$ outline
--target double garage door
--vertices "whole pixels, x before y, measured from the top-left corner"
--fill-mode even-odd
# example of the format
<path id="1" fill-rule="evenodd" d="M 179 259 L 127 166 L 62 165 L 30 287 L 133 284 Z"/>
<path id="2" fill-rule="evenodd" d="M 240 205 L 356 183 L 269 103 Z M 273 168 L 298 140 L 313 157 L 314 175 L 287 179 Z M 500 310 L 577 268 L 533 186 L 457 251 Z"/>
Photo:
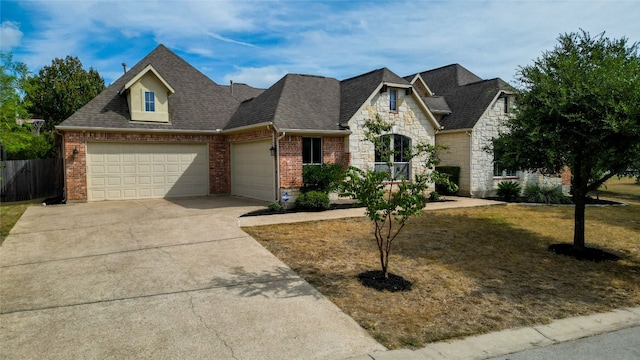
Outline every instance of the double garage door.
<path id="1" fill-rule="evenodd" d="M 208 148 L 207 144 L 172 144 L 150 143 L 87 143 L 87 192 L 89 201 L 198 196 L 209 195 L 209 189 Z"/>

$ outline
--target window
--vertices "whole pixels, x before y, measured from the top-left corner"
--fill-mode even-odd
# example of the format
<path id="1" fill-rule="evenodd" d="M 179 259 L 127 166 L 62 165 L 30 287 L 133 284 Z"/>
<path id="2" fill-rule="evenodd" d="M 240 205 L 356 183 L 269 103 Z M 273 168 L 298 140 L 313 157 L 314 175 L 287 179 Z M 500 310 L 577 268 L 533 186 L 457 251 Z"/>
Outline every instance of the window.
<path id="1" fill-rule="evenodd" d="M 517 177 L 517 171 L 515 170 L 506 169 L 501 166 L 499 160 L 494 160 L 494 165 L 493 176 L 496 177 Z"/>
<path id="2" fill-rule="evenodd" d="M 313 138 L 303 137 L 303 165 L 312 164 L 322 164 L 322 138 Z"/>
<path id="3" fill-rule="evenodd" d="M 397 109 L 397 90 L 391 90 L 389 91 L 390 101 L 390 110 L 392 111 L 396 111 Z"/>
<path id="4" fill-rule="evenodd" d="M 393 135 L 386 135 L 382 136 L 383 145 L 383 149 L 376 150 L 375 155 L 375 171 L 382 172 L 388 172 L 389 168 L 387 162 L 388 158 L 384 157 L 390 153 L 389 149 L 393 148 L 393 158 L 391 162 L 392 166 L 391 173 L 391 178 L 397 180 L 410 179 L 410 165 L 408 152 L 411 148 L 411 140 L 407 137 L 395 134 Z"/>
<path id="5" fill-rule="evenodd" d="M 148 112 L 155 112 L 155 93 L 152 91 L 145 91 L 144 95 L 145 99 L 144 98 L 145 111 Z"/>
<path id="6" fill-rule="evenodd" d="M 510 112 L 509 109 L 509 99 L 508 97 L 504 97 L 504 113 L 507 114 Z"/>

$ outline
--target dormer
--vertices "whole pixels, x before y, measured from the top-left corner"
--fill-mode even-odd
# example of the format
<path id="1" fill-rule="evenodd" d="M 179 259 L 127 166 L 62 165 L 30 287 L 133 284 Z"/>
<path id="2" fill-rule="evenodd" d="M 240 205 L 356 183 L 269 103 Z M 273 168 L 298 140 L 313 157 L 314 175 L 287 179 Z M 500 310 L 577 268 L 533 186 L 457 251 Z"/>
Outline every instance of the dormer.
<path id="1" fill-rule="evenodd" d="M 151 65 L 147 65 L 144 69 L 128 82 L 125 85 L 121 93 L 126 93 L 129 109 L 131 116 L 131 121 L 137 121 L 160 122 L 169 123 L 168 97 L 176 92 Z"/>

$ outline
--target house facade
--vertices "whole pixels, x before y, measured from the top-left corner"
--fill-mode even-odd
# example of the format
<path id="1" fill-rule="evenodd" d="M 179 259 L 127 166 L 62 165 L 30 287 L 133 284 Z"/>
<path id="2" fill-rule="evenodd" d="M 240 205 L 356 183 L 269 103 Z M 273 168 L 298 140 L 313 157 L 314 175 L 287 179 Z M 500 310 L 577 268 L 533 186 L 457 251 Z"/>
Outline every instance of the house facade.
<path id="1" fill-rule="evenodd" d="M 497 78 L 484 80 L 458 64 L 453 64 L 406 77 L 419 91 L 423 99 L 442 126 L 436 135 L 436 144 L 447 147 L 449 151 L 440 151 L 439 156 L 442 166 L 455 166 L 460 168 L 459 190 L 458 194 L 467 196 L 480 197 L 494 196 L 499 183 L 503 181 L 517 182 L 521 184 L 536 183 L 542 186 L 562 186 L 566 192 L 569 184 L 566 177 L 548 177 L 535 173 L 513 169 L 506 169 L 500 166 L 499 160 L 489 151 L 493 138 L 498 137 L 501 131 L 506 131 L 505 123 L 512 114 L 515 99 L 513 88 L 501 79 Z"/>
<path id="2" fill-rule="evenodd" d="M 256 89 L 243 84 L 218 85 L 161 44 L 94 99 L 55 128 L 62 137 L 65 168 L 65 192 L 67 201 L 91 201 L 231 194 L 270 202 L 279 201 L 286 192 L 293 202 L 302 183 L 302 166 L 324 163 L 338 163 L 368 168 L 376 168 L 374 146 L 363 141 L 363 122 L 378 114 L 393 124 L 392 138 L 406 146 L 415 141 L 435 142 L 435 134 L 440 125 L 411 83 L 385 68 L 342 81 L 336 79 L 310 75 L 288 74 L 268 89 Z M 421 170 L 417 159 L 403 167 L 409 174 Z"/>

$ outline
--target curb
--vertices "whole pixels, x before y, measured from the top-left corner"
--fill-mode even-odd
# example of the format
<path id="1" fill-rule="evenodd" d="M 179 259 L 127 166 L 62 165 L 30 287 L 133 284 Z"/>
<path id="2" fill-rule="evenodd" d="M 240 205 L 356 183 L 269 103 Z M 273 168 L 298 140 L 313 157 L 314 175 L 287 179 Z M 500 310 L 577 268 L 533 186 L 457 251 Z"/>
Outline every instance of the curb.
<path id="1" fill-rule="evenodd" d="M 640 307 L 616 309 L 609 312 L 563 319 L 553 321 L 549 324 L 505 330 L 461 339 L 441 342 L 430 344 L 421 349 L 415 350 L 402 349 L 374 353 L 352 358 L 348 360 L 429 360 L 433 359 L 450 360 L 456 360 L 471 359 L 480 360 L 579 339 L 604 333 L 633 327 L 640 326 Z"/>

